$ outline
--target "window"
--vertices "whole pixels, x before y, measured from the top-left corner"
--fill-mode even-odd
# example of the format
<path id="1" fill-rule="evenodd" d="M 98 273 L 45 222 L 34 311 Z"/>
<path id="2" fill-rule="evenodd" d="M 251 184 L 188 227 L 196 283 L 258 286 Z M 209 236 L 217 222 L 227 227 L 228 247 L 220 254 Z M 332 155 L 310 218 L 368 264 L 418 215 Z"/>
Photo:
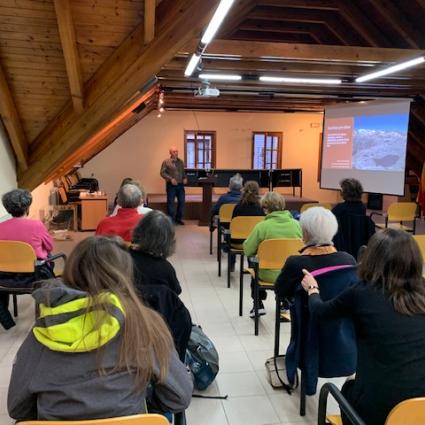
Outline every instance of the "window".
<path id="1" fill-rule="evenodd" d="M 187 168 L 204 169 L 211 169 L 215 168 L 215 132 L 209 131 L 185 131 L 185 164 Z"/>
<path id="2" fill-rule="evenodd" d="M 254 132 L 253 135 L 252 160 L 252 169 L 275 169 L 281 167 L 281 150 L 282 132 Z"/>

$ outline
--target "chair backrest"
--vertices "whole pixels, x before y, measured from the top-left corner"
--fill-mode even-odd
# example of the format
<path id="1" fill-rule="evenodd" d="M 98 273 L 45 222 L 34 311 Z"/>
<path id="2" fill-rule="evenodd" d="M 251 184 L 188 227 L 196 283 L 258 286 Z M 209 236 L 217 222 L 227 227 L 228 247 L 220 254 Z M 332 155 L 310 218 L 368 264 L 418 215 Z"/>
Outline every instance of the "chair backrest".
<path id="1" fill-rule="evenodd" d="M 333 241 L 338 251 L 344 251 L 350 253 L 353 257 L 357 258 L 358 252 L 361 246 L 367 245 L 370 238 L 375 232 L 375 224 L 369 216 L 361 215 L 348 214 L 338 217 L 338 230 Z"/>
<path id="2" fill-rule="evenodd" d="M 64 187 L 59 187 L 58 189 L 58 193 L 62 204 L 66 204 L 68 202 L 68 198 L 65 190 Z"/>
<path id="3" fill-rule="evenodd" d="M 76 185 L 79 181 L 78 176 L 75 174 L 70 174 L 67 176 L 71 185 L 71 186 Z"/>
<path id="4" fill-rule="evenodd" d="M 388 416 L 384 425 L 421 425 L 425 424 L 425 397 L 419 397 L 406 400 L 397 404 L 391 411 Z"/>
<path id="5" fill-rule="evenodd" d="M 307 395 L 313 395 L 316 391 L 318 377 L 331 377 L 348 376 L 355 372 L 357 360 L 357 342 L 353 322 L 349 319 L 345 318 L 333 320 L 321 320 L 310 316 L 308 308 L 308 296 L 300 284 L 295 294 L 294 301 L 291 307 L 291 340 L 286 353 L 286 364 L 288 379 L 292 384 L 295 380 L 297 369 L 301 367 Z M 313 272 L 319 284 L 321 297 L 324 302 L 336 297 L 344 290 L 358 282 L 356 268 L 348 264 L 335 267 L 329 267 L 317 270 Z"/>
<path id="6" fill-rule="evenodd" d="M 297 255 L 303 246 L 303 243 L 301 239 L 294 239 L 281 238 L 277 239 L 269 239 L 261 242 L 258 248 L 257 255 L 259 262 L 259 269 L 281 269 L 288 257 L 293 255 Z"/>
<path id="7" fill-rule="evenodd" d="M 413 237 L 417 243 L 419 247 L 424 261 L 425 261 L 425 235 L 413 235 Z"/>
<path id="8" fill-rule="evenodd" d="M 165 416 L 157 414 L 144 414 L 142 415 L 138 415 L 122 417 L 103 419 L 90 420 L 68 421 L 27 421 L 19 422 L 15 425 L 169 425 L 169 423 Z"/>
<path id="9" fill-rule="evenodd" d="M 307 204 L 303 204 L 300 210 L 300 214 L 310 208 L 315 207 L 322 207 L 330 210 L 332 209 L 332 205 L 329 203 L 305 203 Z"/>
<path id="10" fill-rule="evenodd" d="M 237 216 L 231 220 L 230 225 L 230 233 L 231 239 L 236 239 L 243 240 L 247 239 L 252 231 L 256 224 L 264 220 L 264 216 Z"/>
<path id="11" fill-rule="evenodd" d="M 416 216 L 417 204 L 413 202 L 396 202 L 389 205 L 387 213 L 389 221 L 409 221 L 413 220 Z"/>
<path id="12" fill-rule="evenodd" d="M 0 272 L 17 273 L 33 273 L 35 270 L 36 256 L 33 247 L 25 242 L 15 241 L 0 241 Z"/>
<path id="13" fill-rule="evenodd" d="M 60 179 L 65 190 L 65 191 L 69 191 L 69 183 L 66 177 L 65 176 L 61 176 Z"/>
<path id="14" fill-rule="evenodd" d="M 220 208 L 219 213 L 219 217 L 220 223 L 229 223 L 232 219 L 233 210 L 234 210 L 236 204 L 232 203 L 227 203 L 229 204 L 223 204 Z"/>

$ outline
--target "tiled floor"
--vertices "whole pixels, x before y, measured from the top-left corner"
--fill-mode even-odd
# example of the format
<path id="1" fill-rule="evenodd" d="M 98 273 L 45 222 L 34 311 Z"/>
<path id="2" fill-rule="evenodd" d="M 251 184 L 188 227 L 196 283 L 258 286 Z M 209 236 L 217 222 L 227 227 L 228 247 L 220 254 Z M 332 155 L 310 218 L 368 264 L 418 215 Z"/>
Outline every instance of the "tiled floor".
<path id="1" fill-rule="evenodd" d="M 238 425 L 305 424 L 312 425 L 316 423 L 317 397 L 309 397 L 307 404 L 307 414 L 305 418 L 299 417 L 299 393 L 289 395 L 285 392 L 272 389 L 266 380 L 264 362 L 273 353 L 274 307 L 274 297 L 270 296 L 266 302 L 267 315 L 261 318 L 260 335 L 255 337 L 253 333 L 253 321 L 246 315 L 251 308 L 249 293 L 249 279 L 245 276 L 244 317 L 238 317 L 238 273 L 234 274 L 231 289 L 226 288 L 225 264 L 222 277 L 218 279 L 216 257 L 208 255 L 208 229 L 189 223 L 185 226 L 177 227 L 177 252 L 172 259 L 183 289 L 182 298 L 192 315 L 193 322 L 200 324 L 215 344 L 220 354 L 220 371 L 215 382 L 204 393 L 210 395 L 228 395 L 228 400 L 219 400 L 194 398 L 187 412 L 188 425 Z M 14 356 L 32 324 L 34 313 L 32 299 L 28 296 L 20 296 L 18 326 L 7 332 L 0 328 L 0 425 L 9 425 L 14 422 L 8 417 L 6 408 L 7 388 Z M 74 236 L 74 242 L 57 242 L 55 252 L 61 251 L 69 253 L 77 240 L 90 235 L 86 233 L 79 233 Z M 283 352 L 289 340 L 289 324 L 282 324 L 281 329 L 281 351 Z"/>

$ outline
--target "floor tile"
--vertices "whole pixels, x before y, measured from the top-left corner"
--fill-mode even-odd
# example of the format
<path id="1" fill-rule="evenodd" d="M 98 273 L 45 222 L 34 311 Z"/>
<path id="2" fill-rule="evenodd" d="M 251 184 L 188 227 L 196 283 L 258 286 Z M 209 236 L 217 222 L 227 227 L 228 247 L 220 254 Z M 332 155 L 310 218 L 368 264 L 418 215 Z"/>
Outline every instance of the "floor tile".
<path id="1" fill-rule="evenodd" d="M 217 377 L 217 382 L 221 395 L 229 395 L 229 397 L 251 396 L 260 395 L 265 395 L 265 391 L 258 378 L 258 377 L 254 371 L 250 371 L 246 372 L 220 373 Z"/>
<path id="2" fill-rule="evenodd" d="M 222 403 L 225 410 L 229 425 L 271 425 L 280 423 L 279 418 L 267 396 L 256 396 L 252 397 L 247 397 L 231 398 Z"/>

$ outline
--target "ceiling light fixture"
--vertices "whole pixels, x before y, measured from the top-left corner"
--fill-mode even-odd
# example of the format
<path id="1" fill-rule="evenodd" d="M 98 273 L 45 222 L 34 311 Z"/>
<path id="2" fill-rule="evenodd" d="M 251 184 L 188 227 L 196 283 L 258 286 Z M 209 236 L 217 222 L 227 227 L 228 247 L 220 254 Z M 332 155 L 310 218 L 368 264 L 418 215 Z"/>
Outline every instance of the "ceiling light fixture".
<path id="1" fill-rule="evenodd" d="M 355 79 L 355 82 L 360 83 L 364 82 L 390 74 L 400 71 L 425 62 L 425 56 L 422 56 L 390 67 L 385 69 L 367 74 L 362 76 Z"/>
<path id="2" fill-rule="evenodd" d="M 201 58 L 201 55 L 193 54 L 185 70 L 184 74 L 186 77 L 190 77 L 193 73 Z"/>
<path id="3" fill-rule="evenodd" d="M 219 5 L 214 14 L 200 42 L 205 46 L 211 42 L 230 9 L 234 2 L 234 0 L 221 0 Z"/>
<path id="4" fill-rule="evenodd" d="M 242 80 L 242 76 L 241 75 L 229 74 L 211 74 L 203 73 L 199 75 L 199 78 L 202 79 L 214 81 L 238 81 Z"/>
<path id="5" fill-rule="evenodd" d="M 259 76 L 259 80 L 263 82 L 281 83 L 298 84 L 341 84 L 343 80 L 339 79 L 333 79 L 311 78 L 301 78 L 283 77 L 263 76 Z"/>

